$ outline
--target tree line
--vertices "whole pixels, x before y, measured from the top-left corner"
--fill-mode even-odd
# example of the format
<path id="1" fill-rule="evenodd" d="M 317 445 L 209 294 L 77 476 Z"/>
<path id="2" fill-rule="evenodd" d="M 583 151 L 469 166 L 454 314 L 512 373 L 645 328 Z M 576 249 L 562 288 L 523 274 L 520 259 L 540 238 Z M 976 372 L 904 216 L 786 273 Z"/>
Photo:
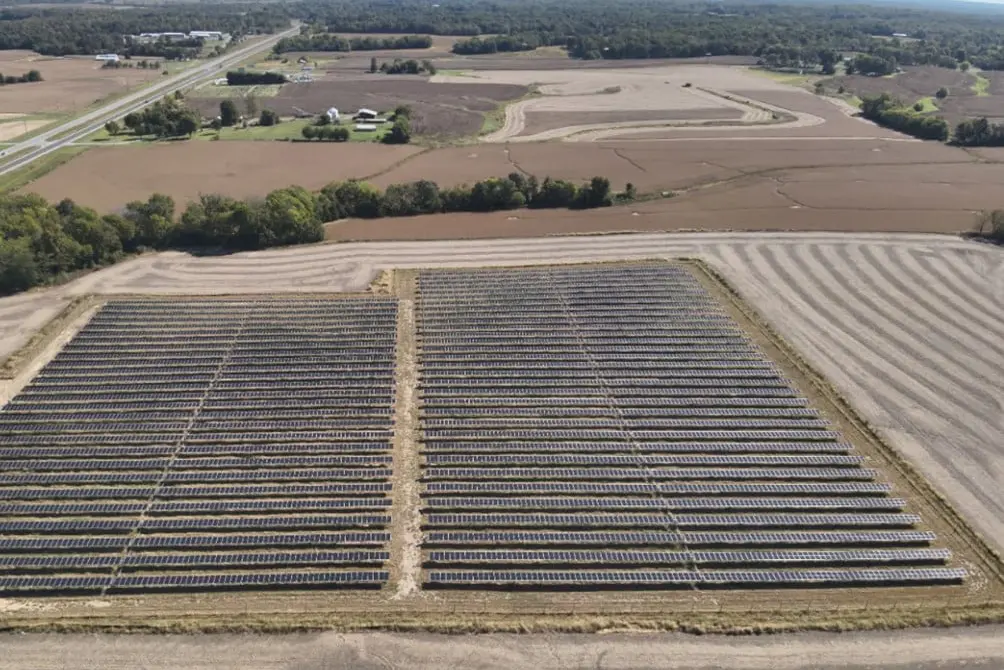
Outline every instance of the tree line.
<path id="1" fill-rule="evenodd" d="M 374 72 L 378 71 L 387 74 L 411 74 L 418 75 L 422 74 L 435 75 L 437 70 L 430 60 L 424 60 L 420 61 L 412 59 L 405 60 L 397 59 L 390 63 L 384 62 L 377 69 L 375 59 L 371 59 L 371 64 L 370 71 Z"/>
<path id="2" fill-rule="evenodd" d="M 259 72 L 243 70 L 237 71 L 228 71 L 226 74 L 227 85 L 232 86 L 267 85 L 281 84 L 287 81 L 285 74 L 274 72 Z"/>
<path id="3" fill-rule="evenodd" d="M 428 35 L 410 35 L 380 38 L 368 36 L 364 37 L 346 37 L 325 33 L 313 33 L 308 26 L 306 33 L 295 37 L 290 37 L 279 40 L 273 49 L 274 53 L 279 54 L 287 52 L 341 52 L 387 50 L 422 49 L 431 48 L 433 39 Z"/>
<path id="4" fill-rule="evenodd" d="M 217 247 L 234 250 L 249 250 L 322 241 L 324 222 L 350 217 L 373 218 L 454 212 L 484 212 L 522 208 L 583 208 L 600 207 L 635 197 L 634 187 L 629 184 L 623 193 L 613 193 L 608 179 L 596 176 L 586 185 L 548 178 L 540 182 L 536 177 L 515 173 L 503 178 L 493 178 L 458 187 L 442 188 L 428 180 L 388 186 L 384 191 L 361 181 L 333 182 L 315 194 L 297 186 L 274 190 L 263 199 L 242 200 L 220 195 L 204 195 L 187 205 L 179 215 L 172 197 L 156 193 L 147 200 L 129 202 L 120 213 L 103 215 L 66 199 L 54 205 L 33 194 L 0 195 L 0 294 L 11 294 L 68 277 L 75 272 L 112 264 L 129 254 L 146 249 Z"/>
<path id="5" fill-rule="evenodd" d="M 38 70 L 33 69 L 21 75 L 6 75 L 0 74 L 0 85 L 12 85 L 14 84 L 40 82 L 44 80 L 41 74 Z"/>

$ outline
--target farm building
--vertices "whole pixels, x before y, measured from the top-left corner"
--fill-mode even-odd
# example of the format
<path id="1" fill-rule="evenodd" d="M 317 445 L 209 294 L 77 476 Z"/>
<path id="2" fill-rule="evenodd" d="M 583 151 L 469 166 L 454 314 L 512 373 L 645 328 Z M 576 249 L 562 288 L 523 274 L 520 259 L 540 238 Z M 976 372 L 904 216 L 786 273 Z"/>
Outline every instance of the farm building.
<path id="1" fill-rule="evenodd" d="M 189 38 L 198 38 L 219 40 L 223 39 L 223 33 L 219 31 L 189 31 Z"/>
<path id="2" fill-rule="evenodd" d="M 109 62 L 118 62 L 120 59 L 117 54 L 99 54 L 95 56 L 95 60 Z"/>
<path id="3" fill-rule="evenodd" d="M 328 118 L 330 122 L 334 123 L 338 122 L 340 117 L 339 112 L 337 108 L 332 107 L 327 110 L 325 114 Z"/>
<path id="4" fill-rule="evenodd" d="M 355 125 L 355 131 L 366 132 L 371 132 L 376 130 L 378 126 L 372 124 L 359 123 Z"/>
<path id="5" fill-rule="evenodd" d="M 362 108 L 358 110 L 355 118 L 360 119 L 365 119 L 369 120 L 374 119 L 378 116 L 377 112 L 366 108 Z"/>

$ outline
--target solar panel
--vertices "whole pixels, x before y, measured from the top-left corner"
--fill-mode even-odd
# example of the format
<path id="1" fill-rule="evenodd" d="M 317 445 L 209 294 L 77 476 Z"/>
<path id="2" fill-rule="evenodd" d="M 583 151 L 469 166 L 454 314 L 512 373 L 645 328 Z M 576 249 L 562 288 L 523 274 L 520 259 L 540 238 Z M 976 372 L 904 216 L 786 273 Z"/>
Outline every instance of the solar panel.
<path id="1" fill-rule="evenodd" d="M 961 582 L 967 573 L 962 568 L 926 568 L 795 570 L 777 570 L 761 571 L 733 570 L 615 571 L 593 572 L 579 570 L 575 571 L 437 571 L 430 572 L 426 581 L 426 587 L 444 587 L 509 588 L 523 586 L 618 587 L 629 586 L 635 588 L 711 588 L 727 586 L 777 588 L 782 587 L 841 586 L 866 585 L 914 585 L 953 584 Z"/>
<path id="2" fill-rule="evenodd" d="M 683 546 L 691 548 L 704 547 L 843 547 L 869 546 L 911 546 L 926 545 L 935 540 L 935 534 L 928 531 L 735 531 L 713 532 L 691 531 L 556 531 L 542 530 L 520 531 L 447 531 L 429 530 L 424 535 L 423 544 L 427 547 L 490 545 L 494 547 L 519 546 L 653 546 L 668 547 Z"/>
<path id="3" fill-rule="evenodd" d="M 833 527 L 868 528 L 909 528 L 920 522 L 918 515 L 908 514 L 676 514 L 671 518 L 664 514 L 619 513 L 572 514 L 456 513 L 427 513 L 423 524 L 429 527 L 530 527 L 547 528 L 570 527 L 663 527 L 672 526 L 676 528 L 829 528 Z"/>

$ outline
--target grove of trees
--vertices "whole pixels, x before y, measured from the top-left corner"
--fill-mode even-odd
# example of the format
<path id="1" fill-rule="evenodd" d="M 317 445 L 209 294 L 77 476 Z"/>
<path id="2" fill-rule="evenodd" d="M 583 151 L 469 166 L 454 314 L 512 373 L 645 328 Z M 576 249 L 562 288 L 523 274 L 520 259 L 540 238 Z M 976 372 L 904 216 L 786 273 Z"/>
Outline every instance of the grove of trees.
<path id="1" fill-rule="evenodd" d="M 198 112 L 188 107 L 182 98 L 174 96 L 169 96 L 160 100 L 138 112 L 134 112 L 124 116 L 123 125 L 136 135 L 151 135 L 162 138 L 191 136 L 201 128 L 201 118 Z"/>
<path id="2" fill-rule="evenodd" d="M 361 181 L 332 182 L 315 194 L 296 186 L 271 191 L 264 199 L 241 200 L 219 195 L 203 195 L 178 214 L 172 197 L 156 193 L 146 201 L 129 202 L 121 213 L 102 216 L 67 199 L 53 206 L 35 194 L 0 194 L 0 295 L 13 293 L 61 279 L 79 271 L 111 264 L 129 254 L 145 249 L 209 247 L 244 250 L 322 241 L 324 222 L 350 217 L 372 218 L 453 212 L 484 212 L 522 208 L 599 208 L 634 196 L 634 188 L 629 183 L 624 193 L 614 194 L 607 178 L 595 177 L 585 185 L 512 173 L 506 177 L 482 180 L 473 184 L 441 189 L 436 183 L 426 180 L 388 186 L 384 191 Z"/>
<path id="3" fill-rule="evenodd" d="M 943 118 L 921 115 L 911 108 L 905 106 L 886 92 L 878 96 L 865 97 L 862 102 L 862 116 L 882 126 L 922 139 L 944 141 L 949 140 L 949 128 L 947 123 Z"/>
<path id="4" fill-rule="evenodd" d="M 956 127 L 952 137 L 952 143 L 959 146 L 972 147 L 1004 146 L 1004 124 L 991 123 L 986 117 L 975 119 L 971 119 L 960 122 Z"/>
<path id="5" fill-rule="evenodd" d="M 384 62 L 380 65 L 379 71 L 388 74 L 424 74 L 435 75 L 437 71 L 434 65 L 428 60 L 419 61 L 412 59 L 404 60 L 400 59 L 396 59 L 391 63 Z"/>
<path id="6" fill-rule="evenodd" d="M 22 83 L 30 83 L 43 81 L 41 73 L 37 70 L 33 69 L 19 76 L 11 75 L 6 75 L 0 74 L 0 85 L 10 85 Z"/>
<path id="7" fill-rule="evenodd" d="M 229 86 L 268 85 L 281 84 L 286 82 L 286 75 L 276 72 L 261 72 L 242 70 L 237 71 L 227 71 L 226 76 L 227 82 Z"/>

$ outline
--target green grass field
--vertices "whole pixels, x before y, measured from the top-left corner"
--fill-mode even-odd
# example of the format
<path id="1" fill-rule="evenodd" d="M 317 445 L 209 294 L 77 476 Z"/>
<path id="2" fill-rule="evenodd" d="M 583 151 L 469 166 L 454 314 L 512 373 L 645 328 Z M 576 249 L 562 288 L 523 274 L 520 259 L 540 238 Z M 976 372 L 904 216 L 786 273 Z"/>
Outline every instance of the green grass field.
<path id="1" fill-rule="evenodd" d="M 187 97 L 198 98 L 242 98 L 252 95 L 257 98 L 268 98 L 278 96 L 282 84 L 266 85 L 238 86 L 217 86 L 209 83 L 187 92 Z"/>
<path id="2" fill-rule="evenodd" d="M 917 111 L 921 113 L 925 113 L 937 111 L 939 109 L 933 97 L 924 97 L 916 102 L 922 105 L 922 109 Z"/>

